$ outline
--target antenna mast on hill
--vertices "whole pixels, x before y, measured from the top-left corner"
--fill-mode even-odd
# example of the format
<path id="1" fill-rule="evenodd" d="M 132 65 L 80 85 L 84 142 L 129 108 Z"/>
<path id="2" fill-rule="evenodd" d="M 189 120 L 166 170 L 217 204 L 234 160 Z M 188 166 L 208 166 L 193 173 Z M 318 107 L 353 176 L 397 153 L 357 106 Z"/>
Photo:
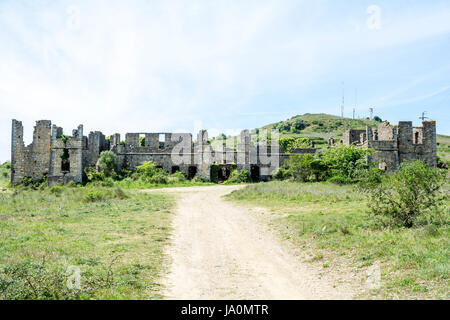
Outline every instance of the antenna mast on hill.
<path id="1" fill-rule="evenodd" d="M 357 107 L 357 88 L 355 88 L 355 107 L 353 109 L 353 119 L 355 119 L 355 111 Z"/>
<path id="2" fill-rule="evenodd" d="M 341 112 L 341 116 L 343 119 L 344 115 L 344 103 L 345 102 L 344 98 L 345 100 L 344 95 L 345 94 L 344 87 L 344 80 L 342 83 L 342 99 Z"/>
<path id="3" fill-rule="evenodd" d="M 369 108 L 370 114 L 370 118 L 368 119 L 373 120 L 373 112 L 374 108 Z"/>
<path id="4" fill-rule="evenodd" d="M 423 122 L 426 118 L 427 119 L 429 118 L 425 116 L 426 111 L 423 111 L 422 114 L 422 116 L 418 118 L 421 119 Z"/>

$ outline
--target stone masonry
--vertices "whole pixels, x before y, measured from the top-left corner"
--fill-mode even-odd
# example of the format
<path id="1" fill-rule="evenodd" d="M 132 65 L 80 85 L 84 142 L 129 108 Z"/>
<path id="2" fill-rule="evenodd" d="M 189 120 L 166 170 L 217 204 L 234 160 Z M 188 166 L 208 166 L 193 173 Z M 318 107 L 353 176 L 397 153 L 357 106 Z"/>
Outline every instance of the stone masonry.
<path id="1" fill-rule="evenodd" d="M 376 163 L 380 168 L 391 172 L 397 169 L 403 161 L 421 160 L 431 166 L 435 167 L 437 159 L 436 151 L 436 125 L 435 121 L 423 121 L 421 127 L 413 127 L 411 121 L 400 121 L 397 126 L 391 125 L 386 121 L 379 125 L 374 131 L 371 127 L 366 127 L 366 130 L 355 130 L 351 129 L 344 133 L 343 138 L 343 143 L 347 145 L 366 146 L 376 151 L 368 158 L 369 163 Z"/>
<path id="2" fill-rule="evenodd" d="M 249 171 L 253 181 L 267 180 L 276 169 L 292 154 L 315 154 L 316 148 L 295 148 L 286 153 L 277 144 L 272 146 L 262 141 L 252 144 L 249 130 L 243 130 L 238 138 L 225 139 L 213 150 L 206 130 L 200 130 L 195 141 L 190 133 L 127 133 L 123 142 L 119 133 L 112 134 L 108 139 L 101 131 L 90 132 L 88 136 L 83 136 L 83 125 L 79 125 L 65 141 L 61 138 L 64 130 L 47 120 L 37 121 L 34 128 L 32 144 L 24 145 L 22 121 L 12 120 L 11 167 L 11 183 L 16 184 L 21 182 L 24 177 L 40 179 L 47 175 L 50 186 L 59 183 L 65 184 L 72 181 L 79 183 L 86 181 L 85 168 L 95 167 L 102 151 L 110 150 L 116 154 L 118 159 L 118 172 L 124 169 L 131 170 L 145 161 L 153 161 L 156 166 L 170 173 L 180 171 L 189 178 L 197 176 L 211 181 L 212 163 L 219 166 L 219 180 L 227 179 L 233 167 Z M 404 121 L 393 127 L 387 122 L 381 123 L 376 131 L 369 127 L 364 130 L 349 130 L 344 134 L 343 143 L 369 147 L 377 150 L 367 159 L 372 163 L 376 162 L 382 168 L 392 171 L 396 169 L 402 161 L 420 159 L 432 166 L 436 166 L 436 126 L 434 121 L 424 121 L 422 127 L 412 128 L 412 122 Z M 141 146 L 141 138 L 145 138 L 145 144 Z"/>
<path id="3" fill-rule="evenodd" d="M 290 154 L 284 153 L 279 146 L 252 145 L 249 130 L 241 131 L 239 142 L 232 139 L 223 140 L 222 144 L 213 150 L 210 144 L 207 130 L 200 130 L 194 143 L 191 133 L 127 133 L 123 142 L 119 133 L 112 134 L 108 140 L 101 131 L 90 132 L 88 136 L 83 136 L 83 126 L 79 125 L 65 143 L 61 138 L 64 130 L 47 120 L 37 121 L 34 129 L 33 142 L 25 147 L 23 137 L 23 127 L 20 121 L 12 120 L 12 147 L 11 164 L 12 168 L 11 181 L 14 184 L 20 183 L 24 177 L 30 177 L 34 179 L 40 179 L 47 175 L 50 186 L 58 183 L 65 184 L 71 181 L 79 183 L 86 181 L 85 168 L 90 167 L 95 167 L 101 152 L 109 149 L 116 154 L 118 159 L 118 172 L 124 169 L 131 170 L 145 161 L 153 161 L 157 167 L 161 168 L 170 173 L 180 171 L 189 178 L 197 176 L 207 180 L 211 180 L 211 164 L 218 164 L 222 173 L 218 179 L 227 179 L 234 164 L 238 170 L 245 169 L 249 171 L 254 181 L 267 180 L 274 170 L 278 168 L 287 157 L 293 153 L 299 154 L 314 153 L 316 149 L 291 150 Z M 141 138 L 145 138 L 145 144 L 141 146 Z M 63 160 L 64 154 L 67 159 Z"/>

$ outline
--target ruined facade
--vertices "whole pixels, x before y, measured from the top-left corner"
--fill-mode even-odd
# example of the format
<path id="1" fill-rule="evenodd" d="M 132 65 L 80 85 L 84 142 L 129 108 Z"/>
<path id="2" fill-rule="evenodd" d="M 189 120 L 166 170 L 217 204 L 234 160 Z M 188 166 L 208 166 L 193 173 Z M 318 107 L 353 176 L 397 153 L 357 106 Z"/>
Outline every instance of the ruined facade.
<path id="1" fill-rule="evenodd" d="M 369 163 L 377 163 L 379 167 L 388 171 L 395 171 L 403 161 L 420 160 L 435 168 L 437 159 L 436 151 L 436 125 L 435 121 L 423 121 L 421 127 L 413 127 L 411 121 L 400 121 L 397 126 L 391 125 L 386 121 L 379 125 L 377 129 L 373 130 L 370 126 L 363 130 L 355 130 L 351 129 L 344 133 L 343 138 L 343 143 L 347 145 L 366 146 L 376 151 L 368 157 Z"/>
<path id="2" fill-rule="evenodd" d="M 253 181 L 265 180 L 269 178 L 273 171 L 277 169 L 290 154 L 284 153 L 278 146 L 256 145 L 251 144 L 250 133 L 247 129 L 241 132 L 239 141 L 223 140 L 221 145 L 213 150 L 208 139 L 208 131 L 200 130 L 194 142 L 191 133 L 127 133 L 123 142 L 119 133 L 112 135 L 108 138 L 100 131 L 90 132 L 88 136 L 83 135 L 83 125 L 72 131 L 72 136 L 67 136 L 63 139 L 63 130 L 48 120 L 37 121 L 34 128 L 33 141 L 30 145 L 25 146 L 23 138 L 23 127 L 20 121 L 12 120 L 12 131 L 11 180 L 13 184 L 20 183 L 24 177 L 30 177 L 36 180 L 48 175 L 49 185 L 73 181 L 79 183 L 86 180 L 84 168 L 89 167 L 95 167 L 101 152 L 109 149 L 116 154 L 118 159 L 118 172 L 124 169 L 131 170 L 145 161 L 153 161 L 157 167 L 161 168 L 170 173 L 181 171 L 188 179 L 196 176 L 209 180 L 211 179 L 211 166 L 214 162 L 219 165 L 219 180 L 224 180 L 228 178 L 234 165 L 238 170 L 245 169 L 249 171 Z M 315 149 L 290 150 L 295 154 L 314 153 Z M 145 141 L 143 146 L 140 141 Z"/>
<path id="3" fill-rule="evenodd" d="M 239 139 L 235 137 L 223 140 L 213 149 L 208 138 L 208 131 L 199 130 L 195 142 L 191 133 L 127 133 L 123 142 L 119 133 L 111 135 L 108 139 L 101 131 L 90 132 L 88 136 L 84 136 L 82 124 L 73 130 L 71 136 L 64 136 L 62 128 L 52 124 L 49 120 L 37 120 L 33 135 L 33 142 L 26 147 L 23 138 L 24 129 L 20 121 L 12 120 L 11 163 L 11 180 L 13 184 L 20 183 L 24 177 L 39 179 L 48 176 L 49 185 L 60 183 L 64 184 L 73 181 L 79 183 L 86 181 L 85 167 L 95 167 L 102 151 L 110 150 L 117 155 L 118 163 L 117 170 L 132 170 L 145 161 L 153 161 L 156 166 L 170 173 L 181 171 L 188 179 L 197 176 L 211 181 L 212 165 L 217 164 L 219 168 L 218 181 L 226 180 L 234 168 L 248 170 L 253 181 L 267 180 L 276 169 L 292 154 L 315 154 L 316 148 L 292 148 L 287 154 L 277 145 L 271 146 L 264 142 L 252 143 L 250 133 L 247 129 L 241 132 Z M 404 121 L 393 127 L 387 122 L 381 123 L 376 130 L 369 127 L 364 130 L 349 130 L 344 134 L 342 142 L 348 145 L 366 146 L 375 150 L 368 160 L 389 171 L 396 170 L 402 161 L 420 159 L 432 166 L 436 166 L 436 125 L 434 121 L 423 121 L 422 127 L 413 127 L 411 121 Z M 336 144 L 334 140 L 329 140 L 330 147 Z"/>

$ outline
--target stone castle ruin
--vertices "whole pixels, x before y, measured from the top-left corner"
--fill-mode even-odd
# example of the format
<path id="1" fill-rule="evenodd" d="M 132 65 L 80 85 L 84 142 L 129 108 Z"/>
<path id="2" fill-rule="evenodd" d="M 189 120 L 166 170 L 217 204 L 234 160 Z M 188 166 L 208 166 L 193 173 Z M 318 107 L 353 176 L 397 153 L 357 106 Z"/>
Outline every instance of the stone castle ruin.
<path id="1" fill-rule="evenodd" d="M 227 180 L 235 166 L 238 170 L 245 169 L 249 171 L 253 181 L 267 180 L 273 171 L 277 169 L 280 163 L 290 155 L 282 151 L 278 145 L 274 146 L 263 145 L 253 146 L 250 141 L 251 137 L 249 130 L 241 131 L 239 142 L 224 140 L 221 146 L 213 150 L 208 139 L 208 131 L 200 130 L 194 143 L 191 133 L 127 133 L 123 142 L 119 133 L 111 135 L 108 139 L 101 131 L 90 132 L 88 136 L 84 136 L 82 124 L 72 131 L 72 135 L 63 140 L 63 130 L 48 120 L 37 121 L 34 128 L 33 141 L 30 145 L 25 146 L 23 138 L 23 127 L 21 121 L 12 120 L 12 129 L 11 182 L 15 184 L 20 183 L 24 177 L 40 179 L 47 174 L 49 185 L 73 181 L 79 183 L 86 181 L 85 168 L 90 167 L 95 167 L 101 152 L 109 149 L 116 154 L 118 159 L 118 171 L 125 169 L 132 170 L 145 161 L 153 161 L 157 167 L 161 168 L 170 173 L 181 171 L 186 177 L 191 178 L 197 176 L 211 181 L 211 164 L 216 163 L 219 167 L 217 180 L 222 181 Z M 297 150 L 298 155 L 303 152 L 314 153 L 315 150 Z M 145 141 L 143 146 L 140 141 Z"/>
<path id="2" fill-rule="evenodd" d="M 390 172 L 396 170 L 403 161 L 420 160 L 431 166 L 435 167 L 437 162 L 436 145 L 436 121 L 423 121 L 421 127 L 413 127 L 411 121 L 400 121 L 396 127 L 386 121 L 379 125 L 377 129 L 373 130 L 370 126 L 363 130 L 355 130 L 351 129 L 344 133 L 343 138 L 343 144 L 361 146 L 366 146 L 376 151 L 369 156 L 368 163 L 378 163 L 379 167 Z"/>
<path id="3" fill-rule="evenodd" d="M 170 173 L 181 171 L 188 179 L 197 176 L 207 180 L 212 180 L 212 165 L 217 163 L 218 169 L 216 180 L 221 181 L 227 180 L 233 168 L 249 170 L 252 181 L 267 180 L 276 169 L 292 154 L 315 154 L 316 148 L 295 148 L 286 153 L 278 145 L 276 138 L 272 132 L 272 146 L 260 140 L 257 144 L 251 142 L 251 136 L 248 130 L 242 130 L 239 140 L 234 138 L 223 140 L 221 145 L 213 149 L 208 138 L 208 131 L 200 130 L 194 142 L 191 133 L 127 133 L 123 142 L 119 133 L 111 135 L 108 139 L 101 131 L 90 132 L 88 136 L 84 136 L 82 124 L 73 130 L 71 136 L 64 136 L 62 128 L 51 124 L 50 120 L 38 120 L 34 128 L 32 144 L 25 146 L 23 138 L 23 126 L 21 121 L 12 120 L 11 167 L 11 183 L 18 184 L 27 176 L 37 180 L 47 176 L 49 186 L 60 183 L 65 184 L 72 181 L 78 183 L 86 182 L 85 168 L 95 167 L 102 151 L 110 150 L 116 154 L 118 159 L 118 172 L 124 169 L 131 170 L 145 161 L 153 161 L 156 166 Z M 377 150 L 369 157 L 368 162 L 376 162 L 383 168 L 389 171 L 395 170 L 402 161 L 420 159 L 432 166 L 436 166 L 436 127 L 434 121 L 424 121 L 422 127 L 412 128 L 412 122 L 400 122 L 398 126 L 392 126 L 387 122 L 381 123 L 377 130 L 368 127 L 364 130 L 350 130 L 345 133 L 342 142 L 348 145 L 366 146 Z"/>

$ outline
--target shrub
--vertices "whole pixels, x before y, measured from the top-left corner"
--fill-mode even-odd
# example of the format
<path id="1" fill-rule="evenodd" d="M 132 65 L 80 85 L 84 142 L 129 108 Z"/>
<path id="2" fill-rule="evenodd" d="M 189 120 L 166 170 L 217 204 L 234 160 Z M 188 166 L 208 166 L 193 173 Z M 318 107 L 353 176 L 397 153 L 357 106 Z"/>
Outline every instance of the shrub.
<path id="1" fill-rule="evenodd" d="M 310 142 L 309 138 L 301 137 L 281 137 L 283 138 L 279 138 L 279 144 L 282 149 L 286 152 L 288 153 L 291 148 L 309 148 L 310 144 Z"/>
<path id="2" fill-rule="evenodd" d="M 114 196 L 115 198 L 124 199 L 128 198 L 128 196 L 120 187 L 116 187 L 114 190 Z"/>
<path id="3" fill-rule="evenodd" d="M 168 177 L 168 183 L 177 183 L 186 181 L 186 178 L 182 172 L 178 171 Z"/>
<path id="4" fill-rule="evenodd" d="M 107 196 L 107 194 L 104 190 L 100 189 L 89 189 L 83 198 L 84 201 L 89 202 L 95 202 L 104 200 Z"/>
<path id="5" fill-rule="evenodd" d="M 358 180 L 369 168 L 366 158 L 373 151 L 369 149 L 360 148 L 353 146 L 342 145 L 328 149 L 319 155 L 320 159 L 323 161 L 323 165 L 328 168 L 330 177 L 337 176 L 340 177 L 335 179 L 342 182 L 346 180 L 350 182 Z"/>
<path id="6" fill-rule="evenodd" d="M 196 176 L 193 176 L 195 177 L 190 180 L 195 183 L 205 182 L 209 182 L 206 178 L 198 176 L 197 174 Z"/>
<path id="7" fill-rule="evenodd" d="M 290 174 L 288 170 L 282 167 L 280 167 L 272 174 L 272 178 L 276 180 L 284 180 L 290 177 Z"/>
<path id="8" fill-rule="evenodd" d="M 317 158 L 310 154 L 306 154 L 304 155 L 296 155 L 292 156 L 285 162 L 285 166 L 287 169 L 288 175 L 294 179 L 292 180 L 304 182 L 309 181 L 319 181 L 325 179 L 327 174 L 327 168 L 321 159 Z"/>
<path id="9" fill-rule="evenodd" d="M 438 156 L 437 157 L 437 167 L 441 169 L 445 169 L 448 170 L 448 163 L 447 163 L 444 161 Z"/>
<path id="10" fill-rule="evenodd" d="M 160 168 L 157 168 L 154 174 L 148 181 L 148 182 L 156 184 L 167 184 L 169 181 L 169 175 L 167 172 Z"/>
<path id="11" fill-rule="evenodd" d="M 103 151 L 101 153 L 97 163 L 98 171 L 99 172 L 103 173 L 106 177 L 114 177 L 116 173 L 115 172 L 117 165 L 117 156 L 114 152 L 110 151 Z"/>
<path id="12" fill-rule="evenodd" d="M 64 270 L 55 270 L 51 268 L 45 267 L 41 264 L 30 262 L 22 262 L 8 265 L 0 269 L 0 299 L 22 300 L 26 299 L 39 300 L 54 300 L 75 299 L 80 298 L 81 292 L 69 289 L 66 284 L 67 278 Z"/>
<path id="13" fill-rule="evenodd" d="M 100 172 L 97 172 L 95 168 L 91 167 L 88 167 L 84 169 L 87 179 L 92 182 L 100 181 L 104 181 L 105 179 L 105 174 Z"/>
<path id="14" fill-rule="evenodd" d="M 64 192 L 65 188 L 65 187 L 59 185 L 55 185 L 51 187 L 50 186 L 49 192 L 56 195 L 59 195 Z"/>
<path id="15" fill-rule="evenodd" d="M 367 195 L 369 199 L 369 206 L 373 214 L 389 217 L 394 224 L 406 227 L 412 227 L 419 216 L 435 211 L 440 203 L 439 198 L 439 191 L 446 177 L 446 173 L 430 167 L 420 161 L 402 163 L 399 170 L 390 175 L 381 175 L 374 170 L 369 171 L 369 177 L 361 183 L 361 188 Z"/>
<path id="16" fill-rule="evenodd" d="M 140 165 L 136 167 L 136 171 L 133 176 L 133 177 L 137 179 L 141 179 L 144 181 L 149 181 L 153 176 L 156 172 L 156 168 L 155 164 L 151 161 L 145 161 Z"/>
<path id="17" fill-rule="evenodd" d="M 251 177 L 249 172 L 246 170 L 244 169 L 239 171 L 237 170 L 233 170 L 229 178 L 229 179 L 224 182 L 225 184 L 234 183 L 239 183 L 250 182 Z"/>
<path id="18" fill-rule="evenodd" d="M 40 179 L 33 179 L 32 177 L 26 176 L 22 178 L 21 183 L 24 187 L 30 188 L 35 190 L 40 189 L 44 189 L 47 185 L 48 179 L 47 174 L 44 174 L 42 178 Z"/>

